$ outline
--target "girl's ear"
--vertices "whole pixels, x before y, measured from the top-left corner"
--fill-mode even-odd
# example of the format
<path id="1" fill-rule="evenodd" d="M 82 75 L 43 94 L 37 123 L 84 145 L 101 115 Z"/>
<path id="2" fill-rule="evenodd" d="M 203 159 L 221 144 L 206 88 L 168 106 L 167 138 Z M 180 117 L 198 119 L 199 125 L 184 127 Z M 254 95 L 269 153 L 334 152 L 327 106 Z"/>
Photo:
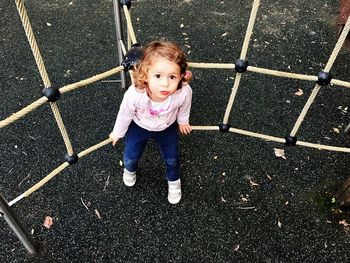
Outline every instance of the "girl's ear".
<path id="1" fill-rule="evenodd" d="M 190 70 L 186 70 L 186 72 L 185 72 L 183 77 L 184 81 L 189 82 L 192 78 L 192 72 Z"/>

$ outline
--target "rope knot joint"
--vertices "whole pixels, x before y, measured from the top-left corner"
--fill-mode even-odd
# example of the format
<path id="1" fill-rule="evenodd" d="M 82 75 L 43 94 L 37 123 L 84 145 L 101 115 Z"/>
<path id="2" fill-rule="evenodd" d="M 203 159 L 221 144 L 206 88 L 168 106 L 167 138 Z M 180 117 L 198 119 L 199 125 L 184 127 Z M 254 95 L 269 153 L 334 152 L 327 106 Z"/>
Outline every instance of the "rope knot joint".
<path id="1" fill-rule="evenodd" d="M 70 164 L 68 165 L 72 165 L 78 162 L 79 158 L 77 154 L 75 153 L 71 154 L 73 155 L 66 154 L 65 157 L 66 162 L 67 162 Z"/>
<path id="2" fill-rule="evenodd" d="M 126 5 L 129 10 L 131 6 L 131 0 L 119 0 L 120 6 Z"/>
<path id="3" fill-rule="evenodd" d="M 285 139 L 285 145 L 288 146 L 295 146 L 297 141 L 297 137 L 293 136 L 286 136 Z"/>
<path id="4" fill-rule="evenodd" d="M 321 71 L 318 75 L 317 85 L 318 84 L 322 86 L 328 85 L 331 81 L 332 77 L 330 73 L 328 72 Z"/>
<path id="5" fill-rule="evenodd" d="M 219 130 L 222 132 L 228 132 L 230 128 L 230 126 L 231 125 L 222 123 L 220 124 L 219 125 Z"/>
<path id="6" fill-rule="evenodd" d="M 234 68 L 236 72 L 241 73 L 243 73 L 247 71 L 247 66 L 248 68 L 249 62 L 246 60 L 239 59 L 237 60 L 236 60 L 235 64 L 235 68 Z"/>
<path id="7" fill-rule="evenodd" d="M 44 88 L 42 92 L 42 95 L 46 97 L 47 97 L 47 98 L 49 102 L 53 102 L 57 101 L 60 97 L 61 94 L 60 93 L 59 89 L 51 87 L 49 88 Z"/>
<path id="8" fill-rule="evenodd" d="M 124 61 L 121 64 L 124 68 L 125 71 L 130 71 L 128 70 L 133 69 L 133 66 L 137 64 L 140 61 L 143 54 L 143 49 L 140 44 L 136 43 L 134 44 L 133 44 L 130 50 L 126 53 Z"/>

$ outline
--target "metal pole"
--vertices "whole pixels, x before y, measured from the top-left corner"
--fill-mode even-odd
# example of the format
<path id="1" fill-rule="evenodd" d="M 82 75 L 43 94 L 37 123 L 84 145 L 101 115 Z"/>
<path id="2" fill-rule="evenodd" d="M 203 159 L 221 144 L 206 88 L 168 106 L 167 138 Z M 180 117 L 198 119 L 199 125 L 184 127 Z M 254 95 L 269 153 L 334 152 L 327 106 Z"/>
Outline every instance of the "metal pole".
<path id="1" fill-rule="evenodd" d="M 124 59 L 124 58 L 120 41 L 121 42 L 123 40 L 122 35 L 121 15 L 121 11 L 119 1 L 117 0 L 113 0 L 113 8 L 115 20 L 116 31 L 117 45 L 118 51 L 119 63 L 122 63 Z M 126 89 L 126 76 L 125 71 L 121 71 L 120 73 L 121 79 L 122 88 Z"/>
<path id="2" fill-rule="evenodd" d="M 26 232 L 24 228 L 20 223 L 17 217 L 14 212 L 13 212 L 1 193 L 0 194 L 0 213 L 13 231 L 14 231 L 17 236 L 23 244 L 30 254 L 35 254 L 37 253 L 37 249 L 33 240 L 31 236 Z"/>

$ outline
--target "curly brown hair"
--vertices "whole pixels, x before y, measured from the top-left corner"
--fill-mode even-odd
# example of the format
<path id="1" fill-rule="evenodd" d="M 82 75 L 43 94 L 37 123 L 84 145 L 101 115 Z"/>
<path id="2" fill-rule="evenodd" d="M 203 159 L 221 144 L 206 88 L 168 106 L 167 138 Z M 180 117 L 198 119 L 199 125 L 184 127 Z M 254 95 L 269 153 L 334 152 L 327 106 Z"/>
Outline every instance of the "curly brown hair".
<path id="1" fill-rule="evenodd" d="M 189 82 L 191 78 L 192 74 L 186 74 L 188 70 L 188 66 L 184 52 L 181 49 L 176 43 L 167 41 L 153 41 L 144 47 L 143 54 L 140 60 L 134 68 L 134 72 L 133 76 L 135 85 L 138 89 L 147 89 L 148 85 L 147 84 L 148 76 L 147 78 L 148 69 L 151 64 L 153 60 L 159 57 L 165 58 L 179 65 L 180 69 L 180 73 L 182 76 L 178 89 L 182 88 L 182 82 Z"/>

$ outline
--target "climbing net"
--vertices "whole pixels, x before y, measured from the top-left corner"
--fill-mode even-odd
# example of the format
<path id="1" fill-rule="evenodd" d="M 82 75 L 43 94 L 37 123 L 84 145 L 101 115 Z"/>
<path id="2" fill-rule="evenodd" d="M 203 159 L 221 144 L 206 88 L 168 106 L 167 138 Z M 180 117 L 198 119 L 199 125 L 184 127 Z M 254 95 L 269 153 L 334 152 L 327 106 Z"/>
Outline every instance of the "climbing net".
<path id="1" fill-rule="evenodd" d="M 189 66 L 193 68 L 224 69 L 235 70 L 235 80 L 222 123 L 218 126 L 192 126 L 193 130 L 219 130 L 225 132 L 231 132 L 270 141 L 281 143 L 288 145 L 299 145 L 324 150 L 343 152 L 350 153 L 350 148 L 331 146 L 298 141 L 296 135 L 311 105 L 322 87 L 331 84 L 343 87 L 350 88 L 350 82 L 340 80 L 332 78 L 330 71 L 341 49 L 350 29 L 350 17 L 347 21 L 324 69 L 316 76 L 301 74 L 250 66 L 246 58 L 249 44 L 256 19 L 258 10 L 260 4 L 260 0 L 254 0 L 240 56 L 238 60 L 233 64 L 217 63 L 202 63 L 190 62 Z M 242 74 L 246 72 L 250 72 L 292 79 L 311 81 L 316 83 L 293 128 L 289 136 L 284 137 L 276 137 L 231 127 L 228 122 L 240 83 Z M 29 105 L 5 119 L 0 121 L 0 128 L 4 128 L 12 123 L 45 104 L 49 103 L 62 136 L 67 150 L 66 161 L 60 165 L 40 181 L 16 198 L 9 202 L 10 207 L 25 197 L 27 197 L 42 187 L 49 181 L 69 166 L 75 163 L 81 158 L 111 143 L 112 139 L 108 138 L 88 148 L 77 154 L 74 151 L 58 107 L 57 101 L 61 95 L 104 79 L 121 72 L 126 69 L 125 66 L 120 66 L 86 79 L 58 88 L 51 87 L 51 83 L 47 72 L 28 17 L 23 0 L 15 0 L 18 11 L 20 17 L 40 74 L 44 85 L 43 96 Z M 131 1 L 120 1 L 124 13 L 127 26 L 127 32 L 129 40 L 132 44 L 137 44 L 135 35 L 129 10 Z M 126 52 L 124 47 L 123 49 L 124 56 Z"/>

